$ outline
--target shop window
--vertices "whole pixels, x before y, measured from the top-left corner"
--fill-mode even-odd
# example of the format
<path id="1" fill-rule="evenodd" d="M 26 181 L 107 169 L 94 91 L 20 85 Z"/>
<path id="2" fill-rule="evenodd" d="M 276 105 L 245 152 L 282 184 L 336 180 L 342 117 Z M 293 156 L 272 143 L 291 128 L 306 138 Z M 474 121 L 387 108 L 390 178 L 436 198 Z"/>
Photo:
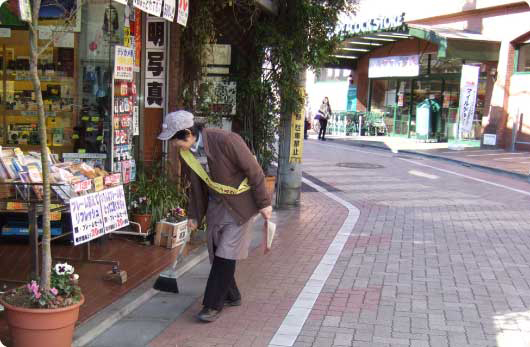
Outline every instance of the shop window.
<path id="1" fill-rule="evenodd" d="M 514 72 L 526 72 L 526 73 L 530 72 L 530 43 L 527 43 L 522 45 L 517 49 L 516 54 L 516 71 Z"/>

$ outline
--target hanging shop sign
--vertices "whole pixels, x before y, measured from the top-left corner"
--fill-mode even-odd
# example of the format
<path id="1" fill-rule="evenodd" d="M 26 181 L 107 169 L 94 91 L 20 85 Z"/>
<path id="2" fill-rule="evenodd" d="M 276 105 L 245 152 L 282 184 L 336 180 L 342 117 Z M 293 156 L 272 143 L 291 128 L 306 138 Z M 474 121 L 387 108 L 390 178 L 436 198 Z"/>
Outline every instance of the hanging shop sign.
<path id="1" fill-rule="evenodd" d="M 376 58 L 369 58 L 369 67 L 368 76 L 369 78 L 390 77 L 411 77 L 418 76 L 420 68 L 419 59 L 419 55 L 411 55 L 407 56 L 395 56 Z"/>
<path id="2" fill-rule="evenodd" d="M 179 2 L 177 18 L 177 23 L 186 26 L 187 24 L 188 17 L 189 13 L 189 0 L 178 0 Z"/>
<path id="3" fill-rule="evenodd" d="M 145 108 L 163 108 L 165 95 L 165 71 L 166 67 L 165 60 L 165 55 L 166 25 L 165 21 L 158 18 L 149 18 L 147 24 L 146 60 L 145 69 L 146 78 L 145 79 Z"/>
<path id="4" fill-rule="evenodd" d="M 163 18 L 168 20 L 172 22 L 174 19 L 176 7 L 176 0 L 164 0 L 162 16 Z"/>
<path id="5" fill-rule="evenodd" d="M 155 16 L 160 16 L 162 11 L 162 8 L 163 0 L 134 0 L 134 6 L 139 9 L 145 12 Z"/>
<path id="6" fill-rule="evenodd" d="M 129 223 L 123 186 L 114 187 L 98 192 L 76 197 L 70 199 L 70 210 L 72 222 L 74 245 L 78 245 L 87 242 L 128 225 Z"/>
<path id="7" fill-rule="evenodd" d="M 472 130 L 476 103 L 479 74 L 480 66 L 464 65 L 462 67 L 460 90 L 459 113 L 459 124 L 460 134 L 464 133 L 468 133 Z"/>
<path id="8" fill-rule="evenodd" d="M 356 35 L 365 34 L 373 32 L 390 31 L 406 31 L 405 14 L 404 12 L 398 15 L 386 16 L 380 16 L 375 18 L 371 18 L 362 21 L 358 21 L 354 23 L 344 25 L 343 29 L 344 35 Z"/>
<path id="9" fill-rule="evenodd" d="M 134 58 L 135 56 L 134 50 L 130 48 L 122 46 L 115 46 L 115 61 L 114 78 L 118 80 L 125 80 L 132 81 L 133 77 Z"/>
<path id="10" fill-rule="evenodd" d="M 291 118 L 291 127 L 290 146 L 290 150 L 289 163 L 301 163 L 302 159 L 303 148 L 304 136 L 303 138 L 304 124 L 304 118 L 301 113 L 297 114 L 293 114 Z"/>

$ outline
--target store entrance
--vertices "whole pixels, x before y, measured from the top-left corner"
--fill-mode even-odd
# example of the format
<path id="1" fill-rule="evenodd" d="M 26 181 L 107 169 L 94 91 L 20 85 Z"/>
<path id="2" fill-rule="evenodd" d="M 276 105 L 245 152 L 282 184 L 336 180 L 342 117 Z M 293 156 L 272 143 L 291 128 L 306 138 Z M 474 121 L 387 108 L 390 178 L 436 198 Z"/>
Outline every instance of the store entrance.
<path id="1" fill-rule="evenodd" d="M 440 79 L 413 79 L 412 86 L 411 119 L 410 136 L 426 140 L 431 140 L 442 141 L 446 140 L 445 128 L 446 120 L 442 115 L 441 109 L 444 80 Z M 422 110 L 427 110 L 426 112 Z"/>

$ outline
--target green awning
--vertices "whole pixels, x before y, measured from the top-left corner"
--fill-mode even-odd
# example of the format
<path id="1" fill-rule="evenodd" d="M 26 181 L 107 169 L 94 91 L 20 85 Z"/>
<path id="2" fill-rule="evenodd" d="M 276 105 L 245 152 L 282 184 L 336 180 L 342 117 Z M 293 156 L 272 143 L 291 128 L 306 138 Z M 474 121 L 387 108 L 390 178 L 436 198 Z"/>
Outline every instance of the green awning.
<path id="1" fill-rule="evenodd" d="M 339 64 L 348 67 L 356 66 L 356 62 L 363 56 L 382 46 L 394 44 L 404 40 L 408 40 L 416 38 L 433 43 L 438 46 L 437 58 L 442 59 L 461 59 L 483 61 L 497 61 L 499 57 L 500 41 L 490 39 L 481 34 L 473 33 L 467 31 L 444 28 L 440 28 L 424 25 L 411 24 L 403 27 L 405 29 L 398 32 L 392 32 L 386 31 L 366 33 L 358 35 L 345 35 L 343 41 L 335 55 Z"/>

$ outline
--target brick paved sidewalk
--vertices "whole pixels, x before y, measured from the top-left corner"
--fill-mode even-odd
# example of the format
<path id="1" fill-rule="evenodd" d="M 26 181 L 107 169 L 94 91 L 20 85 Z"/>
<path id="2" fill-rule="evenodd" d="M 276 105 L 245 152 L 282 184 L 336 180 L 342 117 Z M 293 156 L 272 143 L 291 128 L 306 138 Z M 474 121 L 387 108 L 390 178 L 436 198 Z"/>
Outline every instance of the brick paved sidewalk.
<path id="1" fill-rule="evenodd" d="M 244 300 L 241 307 L 227 307 L 217 321 L 207 324 L 197 322 L 194 316 L 200 309 L 202 298 L 198 300 L 159 336 L 151 342 L 150 347 L 185 347 L 232 346 L 251 347 L 267 346 L 284 319 L 286 315 L 328 248 L 347 216 L 348 210 L 319 192 L 303 192 L 300 208 L 278 212 L 278 225 L 277 236 L 273 244 L 273 253 L 264 256 L 260 248 L 253 250 L 248 259 L 238 263 L 236 278 Z"/>

